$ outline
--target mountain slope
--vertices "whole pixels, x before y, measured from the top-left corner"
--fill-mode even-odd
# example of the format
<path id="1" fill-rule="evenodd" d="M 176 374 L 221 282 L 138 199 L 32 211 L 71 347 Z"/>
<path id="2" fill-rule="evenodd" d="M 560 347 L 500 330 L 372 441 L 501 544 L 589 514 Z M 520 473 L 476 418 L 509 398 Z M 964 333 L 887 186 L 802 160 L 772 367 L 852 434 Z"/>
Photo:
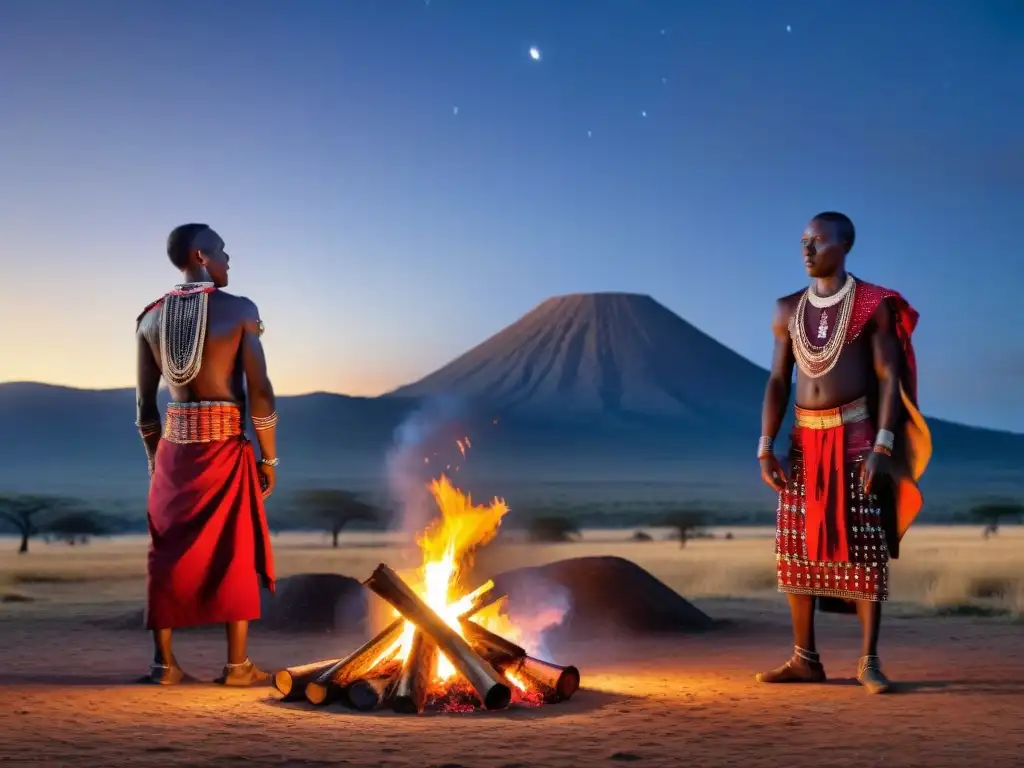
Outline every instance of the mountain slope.
<path id="1" fill-rule="evenodd" d="M 568 481 L 597 488 L 599 483 L 670 483 L 690 498 L 760 504 L 767 498 L 752 458 L 767 372 L 707 336 L 649 297 L 625 294 L 561 296 L 542 303 L 524 317 L 425 378 L 379 398 L 356 398 L 324 393 L 278 398 L 282 490 L 315 484 L 355 487 L 384 482 L 389 451 L 397 439 L 412 447 L 410 459 L 426 472 L 449 467 L 445 453 L 455 453 L 455 439 L 471 435 L 474 450 L 459 480 L 468 483 L 467 473 L 499 482 L 489 490 L 503 495 L 533 484 Z M 145 473 L 142 449 L 132 423 L 135 411 L 133 390 L 90 391 L 30 383 L 0 384 L 0 490 L 78 492 L 145 497 Z M 936 453 L 925 479 L 925 492 L 974 498 L 985 493 L 1019 493 L 1024 484 L 1024 436 L 964 426 L 929 417 Z"/>
<path id="2" fill-rule="evenodd" d="M 420 381 L 396 389 L 390 394 L 409 398 L 454 393 L 496 409 L 553 414 L 577 413 L 638 414 L 696 419 L 759 408 L 767 373 L 692 326 L 649 296 L 621 293 L 563 295 L 545 301 L 511 325 Z"/>

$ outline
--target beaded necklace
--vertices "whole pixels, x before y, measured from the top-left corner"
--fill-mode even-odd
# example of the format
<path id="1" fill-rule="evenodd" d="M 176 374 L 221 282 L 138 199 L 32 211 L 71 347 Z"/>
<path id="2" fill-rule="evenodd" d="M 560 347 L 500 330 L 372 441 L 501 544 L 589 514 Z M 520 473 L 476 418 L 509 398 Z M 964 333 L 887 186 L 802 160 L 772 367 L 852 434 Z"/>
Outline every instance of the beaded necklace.
<path id="1" fill-rule="evenodd" d="M 197 376 L 201 367 L 207 328 L 208 306 L 209 296 L 216 288 L 213 282 L 197 282 L 176 285 L 164 300 L 160 331 L 161 354 L 164 366 L 163 375 L 168 384 L 177 387 L 185 386 Z"/>
<path id="2" fill-rule="evenodd" d="M 842 289 L 833 296 L 822 298 L 812 293 L 810 286 L 802 295 L 790 324 L 792 343 L 795 359 L 802 373 L 809 378 L 819 378 L 832 370 L 838 361 L 845 343 L 856 293 L 856 282 L 852 275 L 848 275 L 847 280 Z M 823 346 L 814 345 L 806 334 L 806 307 L 808 302 L 821 309 L 840 304 L 833 333 Z"/>

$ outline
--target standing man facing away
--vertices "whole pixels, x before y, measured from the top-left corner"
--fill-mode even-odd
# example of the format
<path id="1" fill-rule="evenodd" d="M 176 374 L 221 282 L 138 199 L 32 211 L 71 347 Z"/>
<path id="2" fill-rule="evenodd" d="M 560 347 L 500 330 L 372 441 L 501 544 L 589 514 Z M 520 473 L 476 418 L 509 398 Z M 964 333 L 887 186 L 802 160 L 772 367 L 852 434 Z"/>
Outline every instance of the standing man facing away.
<path id="1" fill-rule="evenodd" d="M 808 288 L 778 300 L 773 325 L 775 342 L 771 372 L 764 399 L 758 457 L 763 480 L 779 493 L 776 544 L 778 588 L 788 595 L 795 641 L 794 656 L 779 668 L 756 676 L 761 683 L 824 682 L 827 677 L 815 644 L 814 621 L 815 601 L 825 610 L 843 611 L 852 601 L 862 625 L 863 640 L 857 678 L 872 694 L 886 691 L 891 685 L 882 670 L 877 649 L 882 603 L 888 597 L 888 560 L 897 557 L 900 540 L 920 510 L 923 501 L 917 483 L 931 456 L 930 432 L 917 408 L 916 365 L 911 337 L 919 316 L 899 293 L 855 279 L 844 267 L 855 238 L 853 222 L 842 213 L 828 212 L 817 215 L 806 228 L 801 241 L 806 270 L 813 281 Z M 788 475 L 772 449 L 790 398 L 794 363 L 797 368 L 794 421 Z"/>
<path id="2" fill-rule="evenodd" d="M 146 627 L 154 632 L 155 656 L 147 681 L 165 685 L 178 683 L 185 677 L 172 652 L 172 629 L 211 623 L 226 623 L 228 656 L 220 684 L 244 686 L 269 682 L 269 675 L 256 667 L 247 656 L 248 621 L 260 617 L 260 585 L 274 589 L 273 561 L 263 501 L 274 489 L 277 462 L 275 440 L 275 399 L 260 338 L 264 327 L 254 302 L 227 293 L 229 258 L 219 234 L 204 224 L 185 224 L 172 230 L 166 250 L 173 265 L 181 270 L 184 282 L 145 309 L 137 320 L 137 426 L 144 443 L 150 470 L 148 517 L 151 542 L 148 558 Z M 162 375 L 172 397 L 161 429 L 156 392 Z M 244 429 L 246 395 L 262 458 L 257 461 Z"/>

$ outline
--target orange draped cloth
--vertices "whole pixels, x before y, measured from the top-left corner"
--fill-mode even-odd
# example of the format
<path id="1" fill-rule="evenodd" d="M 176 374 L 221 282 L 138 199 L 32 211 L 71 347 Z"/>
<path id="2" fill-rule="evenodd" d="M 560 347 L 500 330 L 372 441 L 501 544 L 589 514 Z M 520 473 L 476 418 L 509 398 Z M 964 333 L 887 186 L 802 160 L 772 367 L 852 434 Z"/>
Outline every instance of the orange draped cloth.
<path id="1" fill-rule="evenodd" d="M 894 502 L 894 517 L 888 529 L 890 551 L 893 557 L 898 557 L 900 541 L 923 508 L 923 497 L 918 484 L 932 456 L 932 440 L 927 424 L 918 407 L 918 373 L 912 337 L 920 316 L 899 292 L 858 280 L 852 316 L 847 335 L 847 342 L 859 335 L 882 301 L 889 300 L 895 314 L 897 335 L 903 355 L 900 390 L 903 413 L 895 433 L 896 439 L 893 455 L 895 475 Z"/>
<path id="2" fill-rule="evenodd" d="M 241 414 L 236 405 L 228 403 L 170 404 L 163 436 L 157 451 L 148 504 L 148 518 L 151 541 L 148 558 L 146 627 L 154 630 L 260 618 L 260 585 L 274 589 L 274 570 L 271 546 L 254 452 L 241 427 Z"/>

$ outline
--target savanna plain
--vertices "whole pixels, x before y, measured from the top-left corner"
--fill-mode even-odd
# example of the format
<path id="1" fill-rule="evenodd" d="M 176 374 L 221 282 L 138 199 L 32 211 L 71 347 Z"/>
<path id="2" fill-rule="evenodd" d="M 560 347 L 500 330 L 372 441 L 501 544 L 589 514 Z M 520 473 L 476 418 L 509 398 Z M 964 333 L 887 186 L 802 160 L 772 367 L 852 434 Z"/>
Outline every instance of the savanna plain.
<path id="1" fill-rule="evenodd" d="M 717 621 L 709 632 L 640 638 L 596 637 L 552 649 L 551 659 L 580 667 L 583 687 L 568 703 L 491 713 L 400 715 L 279 703 L 272 688 L 234 690 L 203 683 L 160 689 L 132 684 L 150 662 L 151 646 L 142 628 L 117 618 L 136 614 L 144 600 L 146 538 L 138 535 L 93 540 L 86 545 L 33 541 L 29 554 L 17 555 L 17 540 L 0 539 L 0 762 L 13 765 L 245 765 L 562 766 L 638 763 L 642 765 L 774 765 L 859 766 L 1019 765 L 1024 745 L 1024 527 L 1005 526 L 985 539 L 979 526 L 920 526 L 908 532 L 901 558 L 891 565 L 892 601 L 887 605 L 881 643 L 884 667 L 899 686 L 888 696 L 869 696 L 853 681 L 859 650 L 859 626 L 851 616 L 818 615 L 819 644 L 831 681 L 821 686 L 759 686 L 753 673 L 784 661 L 792 645 L 785 600 L 774 591 L 773 531 L 766 528 L 713 529 L 681 546 L 666 530 L 646 529 L 651 541 L 636 541 L 631 531 L 585 530 L 577 541 L 555 544 L 527 542 L 513 532 L 481 549 L 474 568 L 482 575 L 569 558 L 599 555 L 619 556 L 640 565 Z M 319 534 L 281 533 L 273 538 L 278 577 L 326 571 L 364 580 L 380 561 L 403 569 L 418 565 L 419 553 L 412 543 L 384 533 L 343 533 L 338 549 Z M 253 624 L 250 655 L 264 667 L 278 668 L 346 654 L 364 639 L 369 627 L 355 626 L 330 634 L 272 633 Z M 189 672 L 212 681 L 223 663 L 223 634 L 213 628 L 180 632 L 175 653 Z"/>

